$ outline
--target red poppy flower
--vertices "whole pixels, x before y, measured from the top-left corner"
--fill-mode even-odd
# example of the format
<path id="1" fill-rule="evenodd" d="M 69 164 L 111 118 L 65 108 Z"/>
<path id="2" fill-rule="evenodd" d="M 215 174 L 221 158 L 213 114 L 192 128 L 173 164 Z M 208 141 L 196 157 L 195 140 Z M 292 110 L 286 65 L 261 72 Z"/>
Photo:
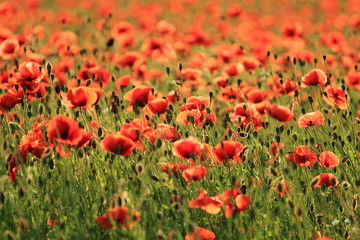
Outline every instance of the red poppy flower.
<path id="1" fill-rule="evenodd" d="M 199 189 L 199 193 L 197 197 L 197 200 L 190 200 L 188 205 L 189 205 L 190 208 L 198 208 L 200 207 L 205 211 L 210 214 L 217 214 L 221 211 L 222 203 L 219 196 L 212 197 L 208 197 L 207 192 L 201 189 Z"/>
<path id="2" fill-rule="evenodd" d="M 123 156 L 127 156 L 131 154 L 135 148 L 135 144 L 134 143 L 130 138 L 123 135 L 119 133 L 109 133 L 101 142 L 100 144 L 101 148 L 109 152 L 115 153 Z"/>
<path id="3" fill-rule="evenodd" d="M 183 159 L 194 158 L 198 155 L 200 155 L 203 148 L 203 145 L 195 138 L 190 136 L 190 137 L 176 141 L 173 146 L 172 150 L 174 155 Z"/>
<path id="4" fill-rule="evenodd" d="M 312 112 L 303 115 L 299 118 L 298 123 L 299 127 L 302 128 L 317 125 L 321 125 L 323 124 L 325 119 L 322 113 L 320 112 Z"/>
<path id="5" fill-rule="evenodd" d="M 168 100 L 163 98 L 156 98 L 156 99 L 149 101 L 147 105 L 153 114 L 161 114 L 165 112 L 167 108 L 168 104 Z"/>
<path id="6" fill-rule="evenodd" d="M 120 89 L 122 87 L 127 87 L 129 85 L 131 78 L 131 76 L 129 75 L 126 75 L 119 77 L 116 81 L 115 85 L 116 89 Z"/>
<path id="7" fill-rule="evenodd" d="M 151 87 L 142 85 L 144 86 L 139 86 L 131 90 L 124 95 L 124 100 L 130 102 L 130 106 L 136 106 L 143 107 L 147 105 L 148 101 L 152 98 L 150 94 L 151 88 Z"/>
<path id="8" fill-rule="evenodd" d="M 128 123 L 123 124 L 119 132 L 120 134 L 129 138 L 135 143 L 135 146 L 138 150 L 142 151 L 146 151 L 146 149 L 141 140 L 145 133 L 153 131 L 152 130 L 148 125 L 148 121 L 145 119 L 141 119 L 137 118 L 132 120 Z"/>
<path id="9" fill-rule="evenodd" d="M 346 94 L 340 87 L 334 86 L 329 85 L 324 89 L 323 98 L 325 102 L 331 106 L 336 107 L 342 109 L 347 109 L 348 105 L 348 98 L 346 95 Z"/>
<path id="10" fill-rule="evenodd" d="M 340 161 L 338 157 L 332 152 L 328 151 L 325 151 L 321 153 L 319 157 L 319 165 L 326 167 L 335 167 L 339 165 Z"/>
<path id="11" fill-rule="evenodd" d="M 228 85 L 229 80 L 228 77 L 224 76 L 220 76 L 218 77 L 217 77 L 212 80 L 213 84 L 217 86 L 217 87 L 224 88 Z"/>
<path id="12" fill-rule="evenodd" d="M 4 60 L 9 60 L 13 59 L 15 54 L 19 51 L 20 47 L 18 40 L 15 38 L 10 38 L 1 42 L 0 47 L 0 57 Z"/>
<path id="13" fill-rule="evenodd" d="M 113 220 L 115 225 L 120 228 L 124 230 L 129 229 L 127 228 L 132 228 L 136 222 L 140 221 L 140 218 L 138 213 L 134 211 L 129 212 L 127 208 L 128 207 L 122 207 L 116 206 L 116 207 L 108 209 L 108 213 L 106 213 L 102 216 L 96 218 L 96 221 L 105 229 L 114 229 L 115 226 L 112 226 L 112 224 L 110 218 Z"/>
<path id="14" fill-rule="evenodd" d="M 181 138 L 181 134 L 179 133 L 177 129 L 169 125 L 165 124 L 158 124 L 156 127 L 155 131 L 154 129 L 154 137 L 158 139 L 162 139 L 167 140 L 173 142 Z"/>
<path id="15" fill-rule="evenodd" d="M 196 109 L 202 111 L 204 111 L 210 104 L 210 99 L 206 97 L 192 96 L 190 97 L 188 97 L 185 104 L 181 105 L 179 109 L 180 109 L 181 112 L 188 110 L 191 110 Z"/>
<path id="16" fill-rule="evenodd" d="M 194 227 L 193 231 L 185 236 L 185 240 L 214 240 L 216 236 L 215 233 L 207 229 L 199 227 Z"/>
<path id="17" fill-rule="evenodd" d="M 237 211 L 243 211 L 247 209 L 250 204 L 251 200 L 250 202 L 250 197 L 249 197 L 244 194 L 240 194 L 235 197 L 235 202 L 237 209 Z"/>
<path id="18" fill-rule="evenodd" d="M 275 105 L 271 105 L 266 108 L 266 109 L 270 117 L 274 118 L 281 122 L 285 122 L 290 121 L 294 118 L 294 115 L 290 109 L 284 106 Z"/>
<path id="19" fill-rule="evenodd" d="M 150 37 L 146 39 L 145 40 L 141 46 L 141 52 L 148 56 L 155 57 L 165 57 L 169 51 L 169 48 L 166 43 L 162 38 L 158 38 Z"/>
<path id="20" fill-rule="evenodd" d="M 313 187 L 320 187 L 323 185 L 327 186 L 328 187 L 333 187 L 337 186 L 339 182 L 336 176 L 330 173 L 322 173 L 320 174 L 311 180 L 312 186 Z"/>
<path id="21" fill-rule="evenodd" d="M 182 172 L 187 169 L 187 165 L 184 163 L 167 163 L 169 164 L 162 165 L 160 166 L 162 170 L 168 174 L 169 174 L 169 169 L 173 172 L 174 176 L 178 177 L 177 176 L 177 172 L 179 171 Z"/>
<path id="22" fill-rule="evenodd" d="M 314 69 L 303 77 L 302 78 L 302 83 L 301 85 L 302 87 L 320 85 L 325 85 L 327 81 L 327 77 L 325 73 L 320 69 Z"/>
<path id="23" fill-rule="evenodd" d="M 45 76 L 44 69 L 38 63 L 34 62 L 25 62 L 20 65 L 19 70 L 19 71 L 15 76 L 19 85 L 26 88 L 28 92 L 32 93 L 36 92 L 39 88 L 40 84 L 43 80 Z"/>
<path id="24" fill-rule="evenodd" d="M 358 72 L 354 71 L 349 71 L 348 74 L 347 74 L 345 79 L 347 84 L 349 88 L 353 87 L 354 88 L 358 91 L 360 91 L 360 74 Z"/>
<path id="25" fill-rule="evenodd" d="M 83 109 L 91 109 L 91 106 L 95 105 L 99 100 L 102 95 L 103 91 L 104 90 L 96 88 L 88 87 L 74 87 L 76 88 L 72 88 L 67 92 L 66 99 L 65 99 L 61 102 L 66 106 L 73 108 L 79 107 Z"/>
<path id="26" fill-rule="evenodd" d="M 78 122 L 77 122 L 73 119 L 69 117 L 61 115 L 57 115 L 59 116 L 54 117 L 49 123 L 47 127 L 47 136 L 49 140 L 56 141 L 60 143 L 62 143 L 70 145 L 78 145 L 82 138 L 82 132 L 80 127 L 79 126 Z"/>
<path id="27" fill-rule="evenodd" d="M 317 158 L 316 153 L 312 151 L 305 145 L 301 145 L 294 148 L 293 153 L 287 153 L 286 156 L 290 161 L 291 163 L 295 162 L 297 165 L 302 166 L 313 166 L 315 163 Z"/>
<path id="28" fill-rule="evenodd" d="M 207 172 L 206 168 L 202 166 L 195 166 L 187 169 L 182 172 L 182 175 L 185 180 L 185 181 L 189 182 L 190 181 L 195 181 L 203 179 L 206 176 Z"/>
<path id="29" fill-rule="evenodd" d="M 214 147 L 214 151 L 217 157 L 216 159 L 215 157 L 215 161 L 221 164 L 223 164 L 225 160 L 230 160 L 234 162 L 235 163 L 241 163 L 242 159 L 240 155 L 243 151 L 245 147 L 242 143 L 232 140 L 226 140 L 219 143 Z"/>
<path id="30" fill-rule="evenodd" d="M 22 88 L 20 87 L 17 91 L 15 88 L 11 88 L 6 94 L 0 96 L 0 114 L 6 113 L 8 110 L 14 107 L 19 103 L 21 102 L 24 96 L 24 92 Z"/>
<path id="31" fill-rule="evenodd" d="M 225 210 L 225 217 L 228 218 L 232 216 L 234 214 L 247 209 L 250 204 L 250 198 L 244 194 L 240 194 L 238 187 L 238 181 L 236 181 L 234 186 L 232 190 L 226 190 L 222 195 L 222 199 L 226 205 Z M 235 204 L 234 206 L 233 201 L 230 200 L 234 198 Z"/>

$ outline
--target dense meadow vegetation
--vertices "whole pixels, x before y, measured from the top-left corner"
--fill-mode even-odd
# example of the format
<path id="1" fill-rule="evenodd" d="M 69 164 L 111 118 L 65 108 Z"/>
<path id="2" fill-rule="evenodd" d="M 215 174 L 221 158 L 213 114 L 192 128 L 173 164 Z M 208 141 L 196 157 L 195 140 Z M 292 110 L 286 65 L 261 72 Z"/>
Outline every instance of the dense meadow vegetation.
<path id="1" fill-rule="evenodd" d="M 244 1 L 208 0 L 144 1 L 88 0 L 70 1 L 13 0 L 0 2 L 0 239 L 183 239 L 187 240 L 238 239 L 360 239 L 359 209 L 360 183 L 360 27 L 360 0 L 250 0 Z"/>

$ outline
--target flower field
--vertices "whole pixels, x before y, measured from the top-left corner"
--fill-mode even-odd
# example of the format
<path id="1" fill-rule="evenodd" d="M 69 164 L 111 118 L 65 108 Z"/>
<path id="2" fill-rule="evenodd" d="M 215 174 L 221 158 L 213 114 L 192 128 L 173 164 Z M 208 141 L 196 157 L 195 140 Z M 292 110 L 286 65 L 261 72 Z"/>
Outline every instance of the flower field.
<path id="1" fill-rule="evenodd" d="M 128 1 L 96 0 L 14 0 L 0 2 L 0 239 L 183 239 L 187 240 L 238 239 L 308 239 L 315 240 L 360 239 L 360 49 L 360 0 L 253 0 L 243 1 L 221 0 L 188 0 L 166 1 L 134 0 Z"/>

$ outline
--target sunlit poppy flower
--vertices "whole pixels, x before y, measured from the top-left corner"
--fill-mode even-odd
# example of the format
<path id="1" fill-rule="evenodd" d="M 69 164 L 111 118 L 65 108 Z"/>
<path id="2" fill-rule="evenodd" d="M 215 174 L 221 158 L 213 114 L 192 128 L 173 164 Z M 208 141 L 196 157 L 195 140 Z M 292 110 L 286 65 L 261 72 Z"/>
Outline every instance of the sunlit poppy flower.
<path id="1" fill-rule="evenodd" d="M 168 174 L 169 174 L 169 170 L 171 170 L 173 172 L 174 176 L 177 176 L 177 172 L 179 171 L 182 172 L 188 168 L 187 164 L 183 163 L 168 163 L 164 165 L 162 165 L 160 166 L 162 170 Z"/>
<path id="2" fill-rule="evenodd" d="M 135 63 L 141 63 L 145 62 L 145 56 L 141 53 L 134 51 L 129 51 L 127 52 L 126 52 L 117 59 L 117 64 L 123 68 L 128 67 L 132 68 Z"/>
<path id="3" fill-rule="evenodd" d="M 158 139 L 162 139 L 167 140 L 173 142 L 180 139 L 181 138 L 181 134 L 179 133 L 177 129 L 169 125 L 165 124 L 159 124 L 156 127 L 155 131 L 154 129 L 154 137 Z"/>
<path id="4" fill-rule="evenodd" d="M 33 93 L 37 91 L 39 89 L 41 81 L 43 81 L 43 80 L 45 76 L 44 70 L 41 65 L 35 62 L 25 62 L 20 65 L 18 74 L 17 72 L 15 76 L 17 78 L 17 82 L 20 86 L 25 87 L 26 87 L 27 91 Z"/>
<path id="5" fill-rule="evenodd" d="M 212 80 L 213 84 L 217 86 L 218 87 L 223 88 L 227 86 L 229 81 L 228 77 L 224 76 L 220 76 L 218 77 L 217 77 Z"/>
<path id="6" fill-rule="evenodd" d="M 347 84 L 349 88 L 354 88 L 358 91 L 360 92 L 360 73 L 355 71 L 349 71 L 345 79 Z"/>
<path id="7" fill-rule="evenodd" d="M 244 194 L 240 194 L 235 197 L 235 204 L 237 208 L 237 211 L 243 211 L 247 209 L 250 204 L 250 198 Z"/>
<path id="8" fill-rule="evenodd" d="M 11 39 L 7 39 L 0 43 L 0 57 L 4 60 L 9 60 L 13 59 L 15 54 L 19 51 L 20 47 L 18 40 L 15 38 L 9 38 Z"/>
<path id="9" fill-rule="evenodd" d="M 260 61 L 258 60 L 254 57 L 248 56 L 243 56 L 245 57 L 241 57 L 241 61 L 244 66 L 246 72 L 247 71 L 256 69 L 260 64 Z"/>
<path id="10" fill-rule="evenodd" d="M 103 91 L 102 89 L 87 87 L 76 87 L 68 90 L 66 97 L 62 102 L 64 105 L 73 108 L 79 107 L 80 108 L 87 109 L 91 109 L 91 106 L 95 105 L 99 100 L 102 95 Z"/>
<path id="11" fill-rule="evenodd" d="M 21 102 L 24 96 L 24 92 L 22 88 L 19 88 L 17 91 L 15 88 L 11 88 L 6 94 L 0 96 L 0 114 L 6 113 L 8 110 L 14 107 L 19 103 Z"/>
<path id="12" fill-rule="evenodd" d="M 190 137 L 176 141 L 173 146 L 172 150 L 174 155 L 183 159 L 194 158 L 198 155 L 200 155 L 203 148 L 203 145 L 195 138 L 190 136 Z"/>
<path id="13" fill-rule="evenodd" d="M 133 141 L 129 138 L 119 133 L 109 133 L 101 142 L 100 144 L 101 148 L 109 152 L 110 152 L 124 156 L 126 156 L 130 155 L 133 151 L 135 147 L 135 145 Z"/>
<path id="14" fill-rule="evenodd" d="M 301 145 L 294 148 L 293 153 L 287 153 L 286 156 L 290 161 L 291 163 L 295 163 L 300 166 L 313 166 L 315 163 L 317 159 L 316 153 L 312 151 L 305 145 Z"/>
<path id="15" fill-rule="evenodd" d="M 156 24 L 156 28 L 160 35 L 173 34 L 176 30 L 174 25 L 166 21 L 162 20 L 160 21 Z"/>
<path id="16" fill-rule="evenodd" d="M 221 164 L 223 164 L 225 160 L 230 160 L 234 162 L 235 163 L 240 163 L 243 161 L 241 155 L 245 147 L 242 143 L 232 140 L 224 140 L 216 145 L 214 148 L 214 151 L 217 157 L 216 159 L 215 157 L 215 161 Z"/>
<path id="17" fill-rule="evenodd" d="M 339 182 L 336 176 L 330 173 L 322 173 L 320 174 L 311 180 L 312 187 L 320 187 L 323 185 L 327 187 L 333 187 L 337 186 Z"/>
<path id="18" fill-rule="evenodd" d="M 79 146 L 79 148 L 88 144 L 90 140 L 93 136 L 94 135 L 90 132 L 86 132 L 85 130 L 81 129 L 81 133 L 82 137 L 81 139 L 77 145 L 78 148 Z"/>
<path id="19" fill-rule="evenodd" d="M 301 85 L 302 87 L 320 85 L 325 85 L 327 81 L 327 77 L 325 73 L 320 69 L 315 69 L 311 71 L 303 77 L 302 76 L 302 81 Z"/>
<path id="20" fill-rule="evenodd" d="M 197 109 L 192 109 L 194 110 L 180 112 L 177 116 L 176 121 L 180 124 L 181 124 L 185 125 L 190 123 L 194 124 L 199 128 L 201 128 L 203 125 L 204 121 L 204 117 L 208 115 L 206 112 L 201 111 Z"/>
<path id="21" fill-rule="evenodd" d="M 169 47 L 168 47 L 166 42 L 161 38 L 157 38 L 152 37 L 145 39 L 145 40 L 141 46 L 141 52 L 148 56 L 155 57 L 166 57 L 169 52 Z"/>
<path id="22" fill-rule="evenodd" d="M 136 148 L 142 151 L 146 151 L 146 149 L 141 140 L 141 139 L 147 131 L 150 131 L 151 129 L 148 125 L 148 121 L 145 119 L 141 119 L 137 118 L 132 120 L 128 123 L 123 124 L 119 132 L 120 134 L 129 138 L 135 143 Z"/>
<path id="23" fill-rule="evenodd" d="M 216 236 L 215 233 L 207 229 L 199 227 L 194 227 L 193 231 L 185 236 L 185 240 L 214 240 Z"/>
<path id="24" fill-rule="evenodd" d="M 303 115 L 299 118 L 298 123 L 299 127 L 302 128 L 317 125 L 321 125 L 323 124 L 325 119 L 322 113 L 320 112 L 312 112 Z"/>
<path id="25" fill-rule="evenodd" d="M 111 30 L 111 33 L 112 37 L 118 40 L 120 40 L 126 36 L 133 34 L 133 26 L 131 23 L 123 21 L 116 23 Z"/>
<path id="26" fill-rule="evenodd" d="M 301 37 L 302 33 L 303 33 L 303 29 L 300 23 L 296 22 L 288 22 L 282 26 L 281 30 L 283 37 L 290 38 L 296 38 Z"/>
<path id="27" fill-rule="evenodd" d="M 285 95 L 292 96 L 295 94 L 295 90 L 299 90 L 301 88 L 293 81 L 292 81 L 288 78 L 283 79 L 278 77 L 274 77 L 273 79 L 269 79 L 268 82 L 270 88 L 274 91 L 282 95 Z"/>
<path id="28" fill-rule="evenodd" d="M 245 121 L 243 120 L 249 119 L 250 122 L 252 118 L 255 118 L 260 119 L 261 115 L 257 110 L 255 106 L 251 104 L 246 104 L 245 102 L 237 104 L 234 108 L 234 112 L 232 116 L 231 117 L 231 121 L 238 121 L 236 120 Z"/>
<path id="29" fill-rule="evenodd" d="M 149 101 L 147 105 L 153 114 L 161 114 L 165 112 L 167 108 L 168 104 L 168 100 L 163 98 L 157 98 L 150 101 Z"/>
<path id="30" fill-rule="evenodd" d="M 321 153 L 319 157 L 319 165 L 326 167 L 335 167 L 339 165 L 340 161 L 338 157 L 332 152 L 328 151 L 325 151 Z"/>
<path id="31" fill-rule="evenodd" d="M 245 69 L 244 64 L 240 63 L 228 63 L 223 66 L 223 74 L 229 77 L 233 77 L 240 76 L 241 73 L 245 72 Z"/>
<path id="32" fill-rule="evenodd" d="M 105 229 L 113 229 L 116 227 L 118 227 L 124 230 L 126 230 L 133 227 L 135 223 L 139 222 L 140 221 L 140 217 L 138 213 L 134 211 L 129 211 L 127 207 L 122 207 L 116 206 L 116 207 L 108 209 L 108 212 L 101 216 L 96 218 L 96 221 Z M 111 221 L 110 218 L 114 221 L 115 226 L 113 226 Z"/>
<path id="33" fill-rule="evenodd" d="M 208 197 L 207 192 L 201 189 L 199 189 L 199 193 L 196 200 L 190 200 L 188 205 L 189 205 L 190 208 L 198 208 L 200 207 L 205 211 L 210 214 L 217 214 L 221 211 L 222 203 L 219 196 L 212 197 Z"/>
<path id="34" fill-rule="evenodd" d="M 45 120 L 44 122 L 38 123 L 34 123 L 33 125 L 33 129 L 29 131 L 26 135 L 23 136 L 18 147 L 23 150 L 34 155 L 35 156 L 39 158 L 41 158 L 45 152 L 48 148 L 52 148 L 52 144 L 44 139 L 41 127 L 45 127 L 47 126 L 47 122 Z"/>
<path id="35" fill-rule="evenodd" d="M 185 40 L 188 44 L 193 45 L 197 45 L 210 46 L 211 44 L 211 40 L 207 33 L 204 32 L 204 31 L 197 27 L 192 28 L 189 33 L 185 38 Z"/>
<path id="36" fill-rule="evenodd" d="M 116 81 L 115 85 L 116 89 L 120 89 L 122 87 L 127 87 L 129 85 L 131 78 L 131 76 L 129 75 L 126 75 L 119 77 Z"/>
<path id="37" fill-rule="evenodd" d="M 224 202 L 226 207 L 225 208 L 225 217 L 228 218 L 232 216 L 234 214 L 238 213 L 238 212 L 246 210 L 250 204 L 250 198 L 244 194 L 241 194 L 238 188 L 238 181 L 236 181 L 232 190 L 226 190 L 222 195 L 222 199 Z M 235 202 L 235 204 L 232 203 Z"/>
<path id="38" fill-rule="evenodd" d="M 187 99 L 186 103 L 180 106 L 180 111 L 190 110 L 197 109 L 201 111 L 204 111 L 210 104 L 210 99 L 206 97 L 190 96 L 192 97 L 187 98 Z"/>
<path id="39" fill-rule="evenodd" d="M 130 106 L 134 106 L 145 107 L 148 102 L 152 98 L 150 94 L 151 88 L 152 87 L 144 86 L 139 86 L 135 88 L 134 88 L 126 93 L 124 96 L 124 100 L 130 102 Z"/>
<path id="40" fill-rule="evenodd" d="M 207 171 L 205 167 L 201 166 L 195 166 L 187 169 L 182 172 L 182 175 L 185 180 L 185 181 L 189 182 L 190 181 L 195 181 L 203 179 L 206 175 Z"/>
<path id="41" fill-rule="evenodd" d="M 334 86 L 329 85 L 324 89 L 323 96 L 324 101 L 331 106 L 336 107 L 342 109 L 347 109 L 348 105 L 348 97 L 346 94 L 340 87 Z"/>
<path id="42" fill-rule="evenodd" d="M 58 115 L 53 118 L 49 123 L 47 127 L 47 135 L 48 139 L 52 141 L 56 141 L 60 143 L 71 145 L 78 145 L 82 138 L 82 132 L 77 121 L 69 117 L 61 115 Z"/>
<path id="43" fill-rule="evenodd" d="M 294 118 L 294 115 L 290 109 L 284 106 L 275 105 L 271 105 L 266 108 L 266 110 L 270 117 L 274 118 L 281 122 L 285 122 L 290 121 Z"/>

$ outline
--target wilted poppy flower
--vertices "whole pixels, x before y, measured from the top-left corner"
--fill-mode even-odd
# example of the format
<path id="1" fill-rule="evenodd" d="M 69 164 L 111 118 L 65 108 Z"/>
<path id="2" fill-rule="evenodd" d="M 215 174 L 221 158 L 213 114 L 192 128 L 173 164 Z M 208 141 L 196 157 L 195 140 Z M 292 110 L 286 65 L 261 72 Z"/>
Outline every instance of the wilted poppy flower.
<path id="1" fill-rule="evenodd" d="M 147 105 L 153 114 L 161 114 L 165 112 L 167 108 L 168 104 L 168 100 L 163 98 L 156 98 L 156 99 L 149 101 Z"/>
<path id="2" fill-rule="evenodd" d="M 203 148 L 203 145 L 195 138 L 190 136 L 190 137 L 176 141 L 173 146 L 172 150 L 174 155 L 183 159 L 194 158 L 198 155 L 200 155 Z"/>
<path id="3" fill-rule="evenodd" d="M 208 197 L 207 192 L 201 189 L 199 189 L 199 193 L 197 197 L 197 200 L 190 200 L 188 205 L 189 205 L 190 208 L 198 208 L 200 207 L 205 211 L 210 214 L 216 214 L 220 212 L 221 211 L 222 203 L 219 196 L 212 197 Z"/>
<path id="4" fill-rule="evenodd" d="M 271 105 L 266 108 L 266 110 L 270 117 L 274 118 L 281 122 L 285 122 L 290 121 L 294 118 L 294 115 L 290 109 L 284 106 L 275 105 Z"/>
<path id="5" fill-rule="evenodd" d="M 183 171 L 182 175 L 185 180 L 185 181 L 189 182 L 190 181 L 194 181 L 202 179 L 206 176 L 207 171 L 205 167 L 201 166 L 193 166 L 195 167 L 191 167 Z"/>
<path id="6" fill-rule="evenodd" d="M 134 106 L 143 107 L 147 105 L 148 101 L 152 98 L 150 94 L 151 88 L 151 87 L 142 85 L 144 86 L 140 86 L 136 87 L 128 92 L 124 95 L 124 100 L 128 101 L 129 102 L 131 107 Z"/>
<path id="7" fill-rule="evenodd" d="M 102 95 L 103 91 L 104 90 L 96 88 L 88 87 L 74 87 L 76 88 L 72 88 L 67 92 L 66 99 L 65 99 L 61 102 L 66 106 L 73 108 L 79 107 L 85 109 L 91 109 L 91 106 L 95 105 L 99 100 Z"/>
<path id="8" fill-rule="evenodd" d="M 325 73 L 320 69 L 315 69 L 311 71 L 303 77 L 302 78 L 302 83 L 301 85 L 302 87 L 320 85 L 325 85 L 327 81 L 327 77 Z"/>
<path id="9" fill-rule="evenodd" d="M 321 153 L 319 157 L 319 165 L 326 167 L 335 167 L 339 165 L 340 161 L 338 157 L 332 152 L 328 151 L 325 151 Z"/>
<path id="10" fill-rule="evenodd" d="M 320 112 L 312 112 L 303 115 L 299 118 L 298 123 L 299 127 L 302 128 L 317 125 L 321 125 L 323 124 L 325 119 L 322 113 Z"/>
<path id="11" fill-rule="evenodd" d="M 348 105 L 348 98 L 346 95 L 346 94 L 340 87 L 334 86 L 329 85 L 324 89 L 323 96 L 324 101 L 331 106 L 336 107 L 342 109 L 347 109 Z"/>
<path id="12" fill-rule="evenodd" d="M 0 47 L 0 57 L 4 60 L 9 60 L 13 59 L 15 54 L 19 51 L 20 47 L 18 40 L 15 38 L 10 38 L 1 42 Z"/>
<path id="13" fill-rule="evenodd" d="M 96 221 L 105 229 L 114 229 L 115 226 L 112 226 L 112 224 L 110 218 L 113 220 L 115 225 L 120 228 L 124 230 L 134 227 L 134 223 L 141 221 L 138 213 L 134 211 L 129 212 L 127 208 L 128 207 L 122 207 L 116 206 L 116 207 L 108 209 L 108 213 L 106 213 L 102 216 L 96 218 Z"/>
<path id="14" fill-rule="evenodd" d="M 82 132 L 77 121 L 69 117 L 61 115 L 57 115 L 59 116 L 54 117 L 49 123 L 47 127 L 47 136 L 49 140 L 56 141 L 60 143 L 68 144 L 69 145 L 78 145 L 82 138 Z"/>
<path id="15" fill-rule="evenodd" d="M 135 148 L 135 144 L 134 143 L 130 138 L 123 135 L 119 133 L 109 133 L 101 142 L 100 144 L 101 148 L 109 152 L 115 153 L 123 156 L 127 156 L 131 154 Z"/>
<path id="16" fill-rule="evenodd" d="M 320 174 L 311 180 L 312 187 L 320 187 L 323 185 L 325 185 L 327 187 L 333 187 L 337 186 L 339 182 L 336 176 L 330 173 L 322 173 Z"/>
<path id="17" fill-rule="evenodd" d="M 316 153 L 312 151 L 305 145 L 301 145 L 294 148 L 293 153 L 287 153 L 286 156 L 290 161 L 292 164 L 293 162 L 300 166 L 313 166 L 315 163 L 317 158 Z"/>
<path id="18" fill-rule="evenodd" d="M 185 240 L 214 240 L 216 236 L 215 237 L 215 233 L 207 229 L 199 227 L 194 227 L 193 231 L 185 236 Z"/>
<path id="19" fill-rule="evenodd" d="M 215 159 L 216 162 L 223 164 L 225 160 L 230 160 L 234 162 L 235 163 L 241 163 L 242 161 L 242 157 L 240 156 L 243 151 L 245 147 L 243 144 L 237 141 L 231 140 L 226 140 L 219 143 L 214 147 L 214 151 L 217 157 Z"/>

